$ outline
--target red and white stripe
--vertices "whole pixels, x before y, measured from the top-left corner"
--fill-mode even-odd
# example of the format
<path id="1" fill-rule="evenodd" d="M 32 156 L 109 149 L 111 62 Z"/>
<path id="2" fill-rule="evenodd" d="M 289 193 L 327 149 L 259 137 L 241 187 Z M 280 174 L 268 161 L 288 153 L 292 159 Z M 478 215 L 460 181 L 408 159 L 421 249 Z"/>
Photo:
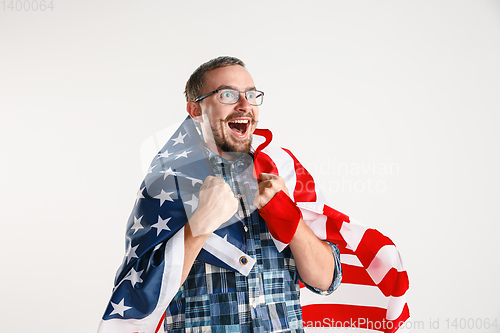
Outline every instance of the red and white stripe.
<path id="1" fill-rule="evenodd" d="M 377 231 L 349 219 L 349 217 L 327 206 L 323 197 L 315 185 L 314 179 L 288 150 L 274 147 L 266 147 L 256 152 L 256 173 L 265 172 L 279 175 L 283 178 L 291 196 L 301 210 L 306 223 L 320 239 L 332 241 L 337 244 L 341 252 L 343 275 L 341 286 L 332 294 L 328 296 L 317 295 L 302 287 L 301 300 L 305 327 L 346 327 L 351 332 L 407 332 L 405 323 L 409 320 L 409 310 L 406 300 L 406 292 L 409 286 L 408 277 L 397 249 L 391 240 Z M 337 328 L 334 332 L 340 332 Z"/>

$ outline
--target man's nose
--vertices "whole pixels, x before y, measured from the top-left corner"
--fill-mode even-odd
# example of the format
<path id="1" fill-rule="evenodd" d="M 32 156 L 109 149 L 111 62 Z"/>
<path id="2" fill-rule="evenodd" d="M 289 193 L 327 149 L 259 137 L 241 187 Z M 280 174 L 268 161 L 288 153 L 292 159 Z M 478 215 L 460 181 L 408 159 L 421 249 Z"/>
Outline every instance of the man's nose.
<path id="1" fill-rule="evenodd" d="M 239 109 L 243 109 L 248 110 L 252 108 L 251 104 L 247 100 L 245 92 L 240 92 L 240 94 L 239 98 L 237 102 L 237 105 Z"/>

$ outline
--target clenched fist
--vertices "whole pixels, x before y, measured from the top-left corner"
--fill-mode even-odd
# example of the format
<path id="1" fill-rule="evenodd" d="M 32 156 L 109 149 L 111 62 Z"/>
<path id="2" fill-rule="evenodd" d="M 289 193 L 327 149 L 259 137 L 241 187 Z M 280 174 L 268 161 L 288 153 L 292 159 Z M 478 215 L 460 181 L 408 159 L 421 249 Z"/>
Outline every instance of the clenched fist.
<path id="1" fill-rule="evenodd" d="M 255 196 L 253 203 L 258 209 L 262 209 L 276 194 L 282 190 L 289 196 L 288 190 L 284 182 L 283 178 L 277 175 L 266 173 L 261 173 L 259 176 L 260 181 L 258 185 L 258 190 Z"/>
<path id="2" fill-rule="evenodd" d="M 261 216 L 265 221 L 269 231 L 274 238 L 284 244 L 290 243 L 296 231 L 302 217 L 301 211 L 291 199 L 283 179 L 279 176 L 262 172 L 259 176 L 260 180 L 259 187 L 254 200 L 254 204 L 258 209 Z"/>
<path id="3" fill-rule="evenodd" d="M 191 232 L 194 237 L 202 235 L 208 235 L 212 233 L 222 224 L 231 218 L 236 212 L 238 208 L 238 201 L 235 197 L 229 185 L 220 177 L 208 176 L 203 183 L 200 189 L 197 209 L 189 221 Z"/>

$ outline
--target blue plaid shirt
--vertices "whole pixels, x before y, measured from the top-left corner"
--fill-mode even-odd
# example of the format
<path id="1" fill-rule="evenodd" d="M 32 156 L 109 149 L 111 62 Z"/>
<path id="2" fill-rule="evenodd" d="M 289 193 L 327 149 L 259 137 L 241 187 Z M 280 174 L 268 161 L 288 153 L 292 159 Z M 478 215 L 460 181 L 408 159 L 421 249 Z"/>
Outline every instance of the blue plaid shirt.
<path id="1" fill-rule="evenodd" d="M 288 247 L 279 254 L 264 221 L 260 216 L 252 202 L 258 187 L 257 182 L 253 176 L 253 156 L 245 154 L 231 163 L 207 149 L 210 163 L 215 175 L 224 178 L 240 201 L 238 212 L 245 231 L 245 252 L 257 261 L 248 276 L 196 260 L 193 265 L 185 282 L 181 287 L 167 309 L 164 327 L 166 332 L 210 332 L 214 333 L 265 332 L 303 332 L 302 314 L 299 297 L 300 292 L 299 277 L 291 251 Z M 328 290 L 324 291 L 305 285 L 314 292 L 326 295 L 332 293 L 339 285 L 342 277 L 339 249 L 329 242 L 336 262 L 334 281 Z"/>

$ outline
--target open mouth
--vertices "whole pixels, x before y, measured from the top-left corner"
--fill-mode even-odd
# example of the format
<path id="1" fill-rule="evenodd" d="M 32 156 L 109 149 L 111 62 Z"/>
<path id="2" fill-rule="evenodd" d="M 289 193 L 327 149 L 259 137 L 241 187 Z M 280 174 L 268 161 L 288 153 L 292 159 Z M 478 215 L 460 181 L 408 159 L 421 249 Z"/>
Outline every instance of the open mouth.
<path id="1" fill-rule="evenodd" d="M 232 132 L 235 136 L 240 138 L 244 138 L 247 132 L 250 125 L 250 120 L 248 119 L 233 119 L 228 122 L 228 125 Z"/>

